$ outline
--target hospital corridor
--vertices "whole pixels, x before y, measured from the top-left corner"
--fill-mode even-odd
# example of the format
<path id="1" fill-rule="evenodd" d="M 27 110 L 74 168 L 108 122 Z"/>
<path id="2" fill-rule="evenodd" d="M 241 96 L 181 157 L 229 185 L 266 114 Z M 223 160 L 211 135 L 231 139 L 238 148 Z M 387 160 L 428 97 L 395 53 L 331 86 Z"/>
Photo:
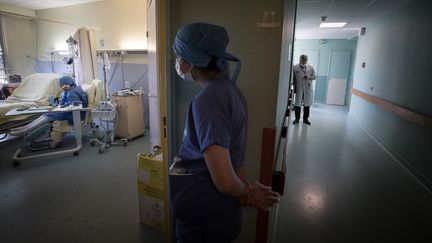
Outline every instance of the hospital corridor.
<path id="1" fill-rule="evenodd" d="M 311 126 L 301 125 L 292 129 L 288 139 L 288 155 L 290 159 L 287 165 L 285 195 L 282 199 L 278 211 L 278 218 L 275 228 L 274 242 L 428 242 L 432 236 L 430 230 L 432 210 L 432 200 L 429 189 L 417 181 L 415 177 L 389 153 L 384 150 L 363 128 L 349 117 L 347 107 L 338 107 L 321 104 L 315 104 L 311 110 L 315 123 Z"/>
<path id="2" fill-rule="evenodd" d="M 432 243 L 432 79 L 430 74 L 432 0 L 212 0 L 0 0 L 0 243 L 388 243 Z"/>

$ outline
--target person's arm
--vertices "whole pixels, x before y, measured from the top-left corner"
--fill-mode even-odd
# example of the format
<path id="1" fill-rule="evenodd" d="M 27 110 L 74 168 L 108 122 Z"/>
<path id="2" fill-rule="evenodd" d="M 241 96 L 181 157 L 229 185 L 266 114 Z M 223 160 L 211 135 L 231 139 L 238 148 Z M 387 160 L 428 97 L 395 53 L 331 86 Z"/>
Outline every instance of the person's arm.
<path id="1" fill-rule="evenodd" d="M 228 149 L 218 145 L 214 144 L 207 147 L 204 151 L 204 158 L 213 181 L 217 189 L 222 193 L 229 196 L 239 196 L 243 194 L 245 190 L 245 186 L 241 179 L 237 175 L 234 170 L 231 163 L 230 156 Z"/>
<path id="2" fill-rule="evenodd" d="M 244 192 L 239 198 L 240 204 L 244 206 L 250 206 L 262 209 L 263 210 L 269 210 L 278 203 L 280 199 L 280 195 L 278 193 L 271 190 L 272 188 L 268 186 L 265 186 L 257 181 L 251 181 L 253 182 L 247 180 L 246 167 L 246 163 L 243 163 L 237 171 L 237 176 L 242 180 L 246 187 Z"/>
<path id="3" fill-rule="evenodd" d="M 78 101 L 82 103 L 83 107 L 86 107 L 88 103 L 88 99 L 87 94 L 83 91 L 77 90 L 79 89 L 70 90 L 67 98 L 67 102 L 68 104 L 72 104 L 76 101 Z"/>
<path id="4" fill-rule="evenodd" d="M 246 165 L 246 164 L 244 161 L 242 164 L 236 172 L 237 176 L 245 183 L 247 182 Z"/>
<path id="5" fill-rule="evenodd" d="M 73 102 L 77 101 L 81 101 L 79 94 L 73 90 L 69 91 L 69 92 L 67 96 L 67 99 L 65 103 L 66 104 L 73 104 Z"/>
<path id="6" fill-rule="evenodd" d="M 313 66 L 312 68 L 312 73 L 310 77 L 309 76 L 309 80 L 315 80 L 316 78 L 316 71 L 315 73 Z"/>
<path id="7" fill-rule="evenodd" d="M 68 101 L 68 92 L 66 91 L 64 91 L 62 97 L 61 102 L 60 100 L 60 105 L 64 105 L 69 103 L 67 103 Z"/>

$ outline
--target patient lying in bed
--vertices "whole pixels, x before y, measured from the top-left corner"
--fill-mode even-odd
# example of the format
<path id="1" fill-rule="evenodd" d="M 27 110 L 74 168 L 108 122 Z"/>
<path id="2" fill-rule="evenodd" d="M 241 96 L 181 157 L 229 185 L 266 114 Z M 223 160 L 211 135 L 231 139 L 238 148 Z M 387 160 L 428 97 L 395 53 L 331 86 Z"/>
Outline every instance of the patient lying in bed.
<path id="1" fill-rule="evenodd" d="M 63 95 L 61 100 L 59 104 L 61 106 L 67 106 L 76 102 L 81 102 L 83 107 L 88 107 L 88 98 L 87 94 L 83 91 L 81 87 L 77 86 L 72 78 L 68 76 L 64 76 L 59 79 L 59 85 L 63 91 Z M 63 112 L 59 113 L 47 113 L 41 116 L 28 125 L 9 130 L 10 135 L 17 136 L 22 136 L 31 131 L 47 123 L 57 120 L 67 120 L 72 124 L 72 112 Z M 81 114 L 82 119 L 84 119 L 85 115 Z M 54 104 L 54 99 L 49 102 Z"/>
<path id="2" fill-rule="evenodd" d="M 58 96 L 61 91 L 59 88 L 58 83 L 59 75 L 50 73 L 36 73 L 31 75 L 30 75 L 23 80 L 20 85 L 14 92 L 14 93 L 5 100 L 0 100 L 0 131 L 4 130 L 8 131 L 10 127 L 17 127 L 12 124 L 26 119 L 30 116 L 4 116 L 9 111 L 15 109 L 20 109 L 37 106 L 44 106 L 49 105 L 48 100 L 50 96 Z"/>

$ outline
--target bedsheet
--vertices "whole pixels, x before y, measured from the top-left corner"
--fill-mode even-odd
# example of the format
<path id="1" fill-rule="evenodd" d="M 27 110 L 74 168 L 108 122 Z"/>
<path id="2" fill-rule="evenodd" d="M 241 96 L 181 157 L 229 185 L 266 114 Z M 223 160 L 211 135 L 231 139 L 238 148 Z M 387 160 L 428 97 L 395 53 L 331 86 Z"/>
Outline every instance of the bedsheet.
<path id="1" fill-rule="evenodd" d="M 19 120 L 28 118 L 28 116 L 16 116 L 6 117 L 5 114 L 9 111 L 16 108 L 25 108 L 35 106 L 44 106 L 49 105 L 49 100 L 48 102 L 50 96 L 59 96 L 61 92 L 58 82 L 59 75 L 51 73 L 35 73 L 25 78 L 11 96 L 10 96 L 5 100 L 0 100 L 0 125 Z"/>

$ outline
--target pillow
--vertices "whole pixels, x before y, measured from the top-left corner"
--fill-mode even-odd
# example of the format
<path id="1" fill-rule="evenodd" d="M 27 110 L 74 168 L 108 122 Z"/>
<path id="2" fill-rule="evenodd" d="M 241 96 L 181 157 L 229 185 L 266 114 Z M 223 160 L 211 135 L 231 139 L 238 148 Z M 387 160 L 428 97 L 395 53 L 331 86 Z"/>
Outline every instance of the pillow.
<path id="1" fill-rule="evenodd" d="M 96 89 L 95 94 L 95 101 L 94 99 L 95 104 L 93 105 L 97 106 L 99 103 L 100 102 L 105 100 L 105 97 L 104 84 L 102 80 L 101 80 L 96 79 L 92 81 L 92 84 L 95 88 Z"/>
<path id="2" fill-rule="evenodd" d="M 95 103 L 96 87 L 94 85 L 90 84 L 84 84 L 80 87 L 84 90 L 83 91 L 87 93 L 88 97 L 88 108 L 94 108 L 96 104 Z"/>

